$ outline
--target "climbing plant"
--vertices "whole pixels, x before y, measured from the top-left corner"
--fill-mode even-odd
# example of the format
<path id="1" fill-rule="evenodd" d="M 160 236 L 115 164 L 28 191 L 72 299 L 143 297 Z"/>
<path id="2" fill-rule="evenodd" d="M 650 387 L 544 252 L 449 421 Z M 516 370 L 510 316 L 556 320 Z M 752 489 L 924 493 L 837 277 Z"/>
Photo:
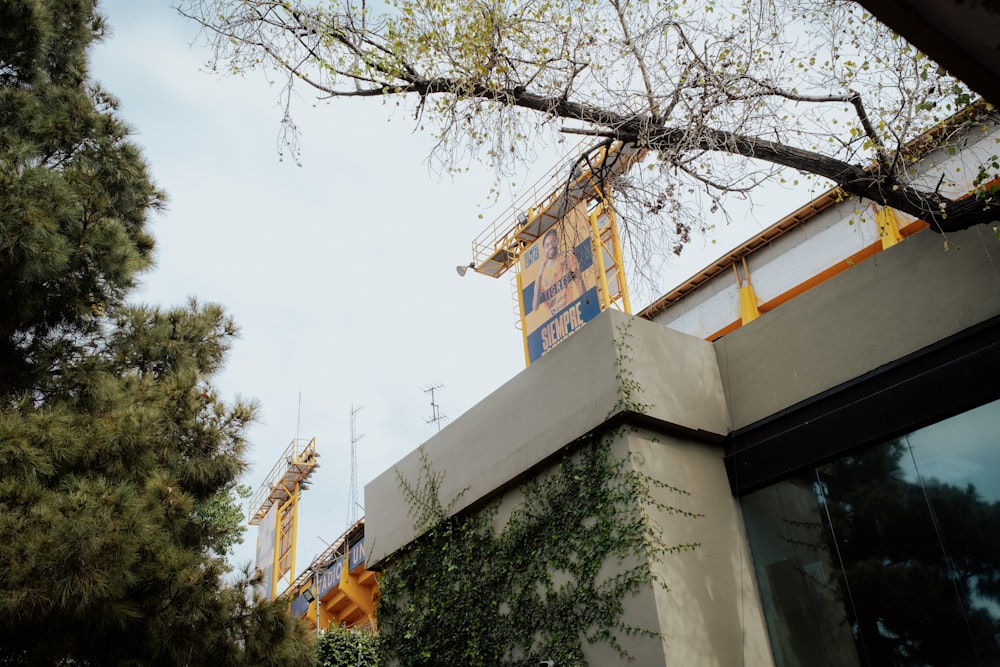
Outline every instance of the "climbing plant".
<path id="1" fill-rule="evenodd" d="M 623 429 L 579 439 L 549 471 L 521 487 L 523 495 L 501 529 L 495 526 L 501 503 L 449 516 L 456 499 L 443 503 L 438 494 L 443 473 L 433 469 L 424 453 L 417 481 L 399 480 L 421 536 L 394 556 L 382 575 L 378 620 L 382 640 L 383 664 L 419 665 L 536 665 L 544 659 L 559 665 L 583 665 L 585 644 L 607 643 L 625 659 L 631 657 L 620 639 L 630 635 L 658 636 L 654 629 L 628 623 L 623 617 L 626 599 L 648 585 L 667 585 L 655 580 L 650 564 L 672 553 L 695 548 L 698 544 L 667 544 L 660 529 L 646 513 L 651 507 L 693 518 L 698 515 L 665 504 L 654 497 L 653 488 L 686 495 L 684 490 L 656 481 L 639 472 L 631 458 L 615 456 L 612 445 Z M 613 576 L 601 567 L 606 563 L 615 564 Z"/>
<path id="2" fill-rule="evenodd" d="M 379 635 L 368 630 L 343 628 L 336 626 L 331 626 L 322 635 L 317 643 L 317 667 L 375 667 L 379 665 L 378 657 Z"/>
<path id="3" fill-rule="evenodd" d="M 633 373 L 632 368 L 635 362 L 632 340 L 633 336 L 632 327 L 634 320 L 629 319 L 616 326 L 614 342 L 616 377 L 618 385 L 618 398 L 611 410 L 609 417 L 618 412 L 626 412 L 647 413 L 654 405 L 642 401 L 643 393 L 643 388 Z"/>

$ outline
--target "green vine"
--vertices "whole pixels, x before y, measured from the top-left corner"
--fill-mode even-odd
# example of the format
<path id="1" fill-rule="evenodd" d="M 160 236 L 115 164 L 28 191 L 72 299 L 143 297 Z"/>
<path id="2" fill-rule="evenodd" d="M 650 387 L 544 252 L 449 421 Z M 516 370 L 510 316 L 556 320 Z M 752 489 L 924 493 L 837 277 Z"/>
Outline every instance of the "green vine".
<path id="1" fill-rule="evenodd" d="M 376 633 L 361 629 L 352 629 L 344 628 L 333 625 L 322 634 L 317 643 L 317 667 L 377 667 L 378 663 L 380 636 Z"/>
<path id="2" fill-rule="evenodd" d="M 447 518 L 465 493 L 467 488 L 451 499 L 447 505 L 442 505 L 440 498 L 440 491 L 444 473 L 433 469 L 427 457 L 426 451 L 422 445 L 419 449 L 421 466 L 417 479 L 412 483 L 402 475 L 398 468 L 394 469 L 397 481 L 408 505 L 408 514 L 418 535 L 439 524 Z"/>
<path id="3" fill-rule="evenodd" d="M 640 400 L 643 390 L 640 384 L 635 378 L 631 368 L 634 361 L 633 348 L 631 344 L 633 320 L 630 319 L 617 327 L 616 336 L 613 342 L 615 349 L 616 378 L 619 385 L 619 396 L 612 409 L 612 414 L 623 411 L 630 412 L 647 413 L 653 406 Z"/>
<path id="4" fill-rule="evenodd" d="M 654 578 L 650 565 L 675 552 L 695 548 L 697 544 L 668 544 L 648 513 L 653 508 L 693 518 L 699 515 L 666 505 L 654 498 L 654 488 L 687 495 L 685 491 L 639 473 L 634 457 L 616 458 L 611 445 L 624 430 L 620 428 L 604 435 L 582 437 L 550 471 L 521 486 L 522 496 L 502 528 L 495 528 L 502 503 L 496 502 L 480 510 L 449 516 L 457 497 L 444 505 L 438 495 L 442 478 L 423 455 L 417 481 L 399 480 L 416 526 L 427 531 L 393 557 L 381 576 L 378 615 L 384 664 L 419 665 L 536 665 L 544 659 L 559 665 L 583 665 L 585 644 L 607 643 L 625 659 L 631 658 L 621 640 L 629 635 L 659 636 L 656 630 L 624 622 L 624 600 L 651 585 L 667 586 Z"/>

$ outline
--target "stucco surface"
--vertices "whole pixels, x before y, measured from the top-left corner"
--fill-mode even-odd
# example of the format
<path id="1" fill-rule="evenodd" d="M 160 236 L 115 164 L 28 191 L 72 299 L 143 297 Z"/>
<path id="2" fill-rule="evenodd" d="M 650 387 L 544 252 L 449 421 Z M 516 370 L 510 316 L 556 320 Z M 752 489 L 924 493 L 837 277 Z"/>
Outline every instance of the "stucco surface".
<path id="1" fill-rule="evenodd" d="M 732 427 L 736 430 L 930 345 L 1000 313 L 1000 241 L 991 229 L 983 226 L 942 237 L 927 230 L 838 275 L 715 342 L 720 371 L 731 411 Z"/>
<path id="2" fill-rule="evenodd" d="M 446 505 L 452 498 L 462 496 L 453 508 L 455 512 L 490 496 L 623 409 L 622 401 L 644 404 L 643 413 L 664 423 L 717 438 L 727 433 L 730 425 L 714 351 L 710 343 L 616 311 L 607 311 L 421 445 L 432 468 L 443 475 L 441 498 Z M 365 486 L 366 540 L 369 561 L 374 565 L 415 537 L 397 475 L 416 481 L 420 472 L 420 449 L 416 449 Z M 622 396 L 620 378 L 632 377 L 642 389 L 637 395 Z"/>
<path id="3" fill-rule="evenodd" d="M 749 551 L 737 502 L 730 493 L 720 448 L 699 442 L 638 429 L 623 435 L 625 449 L 644 473 L 659 481 L 684 490 L 686 495 L 663 489 L 655 489 L 656 500 L 668 507 L 676 507 L 699 516 L 694 518 L 657 507 L 647 508 L 652 521 L 661 526 L 666 545 L 697 544 L 697 547 L 666 555 L 651 566 L 665 587 L 654 587 L 659 630 L 662 635 L 666 664 L 713 667 L 740 665 L 747 667 L 773 665 Z"/>

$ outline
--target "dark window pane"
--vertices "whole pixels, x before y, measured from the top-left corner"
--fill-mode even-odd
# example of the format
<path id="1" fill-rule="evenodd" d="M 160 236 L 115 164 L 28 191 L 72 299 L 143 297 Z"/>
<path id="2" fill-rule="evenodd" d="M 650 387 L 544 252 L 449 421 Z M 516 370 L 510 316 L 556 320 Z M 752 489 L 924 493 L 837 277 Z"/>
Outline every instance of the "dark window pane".
<path id="1" fill-rule="evenodd" d="M 1000 448 L 1000 406 L 997 402 L 827 465 L 743 498 L 745 517 L 776 661 L 780 665 L 955 666 L 997 664 L 1000 632 Z"/>

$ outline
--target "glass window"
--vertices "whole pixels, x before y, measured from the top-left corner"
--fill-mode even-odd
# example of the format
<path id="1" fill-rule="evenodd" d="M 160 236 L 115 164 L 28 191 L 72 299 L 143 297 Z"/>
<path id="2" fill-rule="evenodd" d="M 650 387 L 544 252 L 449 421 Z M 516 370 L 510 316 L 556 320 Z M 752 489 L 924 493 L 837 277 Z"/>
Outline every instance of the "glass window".
<path id="1" fill-rule="evenodd" d="M 776 662 L 782 666 L 963 666 L 1000 664 L 1000 405 L 998 401 L 809 471 L 745 497 L 742 503 L 761 596 Z"/>

